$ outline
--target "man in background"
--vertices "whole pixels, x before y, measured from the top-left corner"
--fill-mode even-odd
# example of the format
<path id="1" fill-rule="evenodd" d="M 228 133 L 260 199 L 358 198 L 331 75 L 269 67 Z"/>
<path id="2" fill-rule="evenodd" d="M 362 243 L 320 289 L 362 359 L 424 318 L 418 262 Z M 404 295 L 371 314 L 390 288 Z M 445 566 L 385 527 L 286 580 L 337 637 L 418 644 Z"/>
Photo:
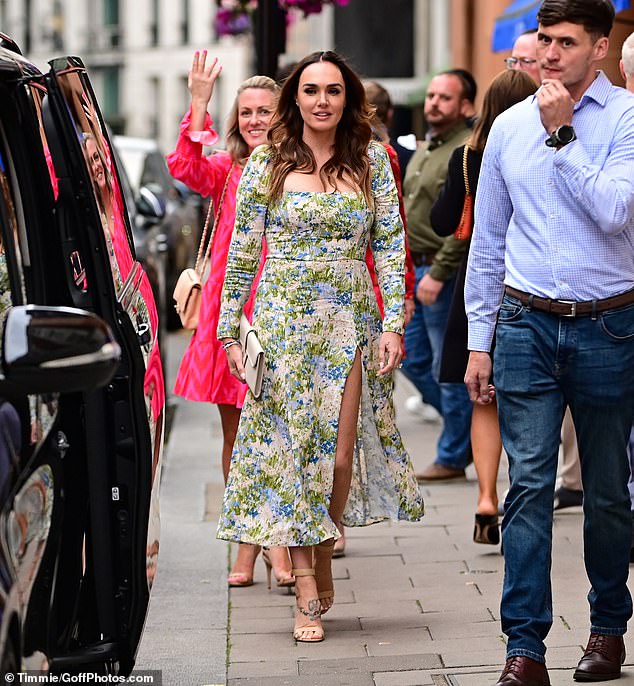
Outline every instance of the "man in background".
<path id="1" fill-rule="evenodd" d="M 440 239 L 431 226 L 430 211 L 446 179 L 449 158 L 455 148 L 463 144 L 469 133 L 465 119 L 469 108 L 468 83 L 457 73 L 442 72 L 430 80 L 425 99 L 424 112 L 429 129 L 426 140 L 418 147 L 407 168 L 404 181 L 404 197 L 411 257 L 416 269 L 416 310 L 404 334 L 406 354 L 402 371 L 413 384 L 425 402 L 435 407 L 442 416 L 444 425 L 438 442 L 436 460 L 417 476 L 422 482 L 464 478 L 468 460 L 470 423 L 472 406 L 463 384 L 438 383 L 442 345 L 458 267 L 466 250 L 467 242 L 457 240 L 452 236 Z"/>
<path id="2" fill-rule="evenodd" d="M 541 78 L 536 54 L 537 44 L 537 29 L 530 29 L 521 34 L 516 40 L 512 50 L 511 57 L 504 59 L 508 69 L 521 69 L 527 72 L 537 84 L 541 84 Z"/>

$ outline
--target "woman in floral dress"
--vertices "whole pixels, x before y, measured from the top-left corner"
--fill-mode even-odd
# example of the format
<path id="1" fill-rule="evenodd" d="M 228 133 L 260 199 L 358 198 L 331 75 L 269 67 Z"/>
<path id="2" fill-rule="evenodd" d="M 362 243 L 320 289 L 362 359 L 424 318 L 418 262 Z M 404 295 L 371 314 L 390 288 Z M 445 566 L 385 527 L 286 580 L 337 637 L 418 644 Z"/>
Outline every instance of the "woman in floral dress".
<path id="1" fill-rule="evenodd" d="M 264 76 L 253 76 L 240 85 L 228 120 L 227 150 L 209 156 L 203 155 L 203 145 L 214 146 L 219 139 L 207 110 L 221 66 L 216 58 L 207 62 L 207 53 L 196 51 L 187 83 L 192 97 L 191 107 L 181 123 L 176 150 L 167 156 L 168 167 L 172 175 L 203 196 L 210 197 L 215 211 L 221 206 L 211 252 L 209 276 L 203 287 L 198 328 L 192 337 L 179 368 L 173 392 L 188 399 L 216 404 L 220 414 L 223 436 L 222 465 L 225 482 L 228 474 L 234 440 L 246 388 L 229 373 L 226 357 L 216 337 L 221 290 L 224 281 L 226 260 L 235 216 L 235 194 L 246 160 L 254 148 L 264 142 L 274 112 L 279 89 L 273 80 Z M 229 586 L 250 586 L 253 582 L 253 568 L 260 546 L 241 545 L 228 581 Z M 270 550 L 265 558 L 270 575 L 271 567 L 279 586 L 293 585 L 288 556 L 285 550 Z"/>
<path id="2" fill-rule="evenodd" d="M 423 503 L 414 473 L 395 423 L 391 373 L 400 363 L 404 302 L 404 234 L 390 162 L 382 144 L 371 141 L 370 113 L 361 81 L 337 54 L 325 51 L 304 57 L 284 84 L 267 146 L 256 148 L 246 166 L 238 189 L 235 227 L 229 252 L 218 329 L 234 376 L 245 378 L 238 338 L 239 319 L 260 261 L 263 237 L 267 245 L 267 257 L 257 290 L 253 321 L 265 351 L 266 367 L 260 400 L 248 393 L 240 420 L 218 533 L 220 539 L 289 547 L 296 580 L 295 640 L 308 642 L 324 640 L 321 615 L 331 607 L 334 597 L 331 567 L 332 548 L 339 535 L 338 525 L 361 526 L 389 518 L 416 521 L 423 516 Z M 370 242 L 384 302 L 384 317 L 382 321 L 364 255 Z"/>

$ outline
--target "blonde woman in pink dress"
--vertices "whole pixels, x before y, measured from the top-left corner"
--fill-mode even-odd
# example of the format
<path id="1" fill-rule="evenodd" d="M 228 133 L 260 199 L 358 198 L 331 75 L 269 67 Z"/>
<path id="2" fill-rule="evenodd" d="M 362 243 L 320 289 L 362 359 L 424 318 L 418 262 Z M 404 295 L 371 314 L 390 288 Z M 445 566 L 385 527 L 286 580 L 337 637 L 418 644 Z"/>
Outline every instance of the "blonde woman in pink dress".
<path id="1" fill-rule="evenodd" d="M 180 365 L 174 389 L 175 393 L 190 400 L 209 402 L 218 406 L 223 434 L 222 467 L 226 483 L 239 419 L 247 387 L 230 374 L 225 353 L 216 336 L 222 287 L 224 282 L 227 256 L 235 218 L 236 192 L 245 163 L 254 148 L 265 142 L 269 126 L 275 110 L 279 88 L 273 80 L 264 76 L 255 76 L 240 84 L 228 121 L 225 151 L 207 156 L 203 154 L 203 146 L 214 146 L 219 139 L 207 110 L 216 80 L 222 69 L 216 57 L 208 63 L 206 51 L 196 51 L 187 84 L 191 94 L 191 106 L 181 123 L 180 134 L 175 151 L 167 156 L 168 167 L 172 175 L 203 196 L 210 197 L 216 213 L 226 184 L 211 253 L 209 275 L 203 287 L 198 328 L 193 335 Z M 228 579 L 229 586 L 250 586 L 253 582 L 253 569 L 260 547 L 240 543 L 236 560 Z M 285 548 L 271 548 L 263 553 L 270 585 L 272 571 L 279 587 L 294 585 L 288 553 Z M 252 306 L 250 301 L 246 313 L 250 315 Z"/>

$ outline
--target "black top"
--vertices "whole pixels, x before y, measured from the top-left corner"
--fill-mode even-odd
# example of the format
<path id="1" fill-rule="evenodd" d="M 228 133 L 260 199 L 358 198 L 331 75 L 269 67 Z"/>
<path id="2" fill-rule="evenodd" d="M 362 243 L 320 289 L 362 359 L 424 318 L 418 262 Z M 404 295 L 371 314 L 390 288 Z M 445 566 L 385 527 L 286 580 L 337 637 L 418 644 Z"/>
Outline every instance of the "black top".
<path id="1" fill-rule="evenodd" d="M 463 164 L 464 146 L 460 146 L 453 151 L 448 164 L 448 174 L 444 185 L 430 212 L 431 225 L 436 233 L 440 236 L 450 236 L 456 229 L 460 221 L 466 192 L 463 174 Z M 475 197 L 482 159 L 482 153 L 470 149 L 467 158 L 467 171 L 471 193 Z"/>
<path id="2" fill-rule="evenodd" d="M 439 377 L 440 382 L 463 383 L 469 355 L 467 348 L 468 328 L 464 300 L 464 287 L 468 255 L 468 249 L 457 273 L 454 291 L 444 337 Z M 430 217 L 433 229 L 439 236 L 448 236 L 454 233 L 460 221 L 466 192 L 463 171 L 464 146 L 460 146 L 453 152 L 448 164 L 448 173 L 446 181 L 438 197 L 431 210 Z M 470 149 L 467 158 L 467 172 L 471 193 L 475 197 L 482 159 L 482 153 Z"/>

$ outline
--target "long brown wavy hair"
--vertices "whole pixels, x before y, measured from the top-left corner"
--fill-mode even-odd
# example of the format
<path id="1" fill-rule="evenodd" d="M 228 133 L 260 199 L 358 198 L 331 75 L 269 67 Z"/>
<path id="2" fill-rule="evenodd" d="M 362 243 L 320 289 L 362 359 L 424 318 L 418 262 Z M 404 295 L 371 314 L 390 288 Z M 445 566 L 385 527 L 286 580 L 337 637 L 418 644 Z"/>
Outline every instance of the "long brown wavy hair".
<path id="1" fill-rule="evenodd" d="M 504 70 L 494 78 L 484 95 L 482 108 L 468 143 L 471 149 L 482 152 L 485 146 L 490 131 L 494 121 L 499 114 L 535 92 L 537 85 L 525 71 L 519 70 Z"/>
<path id="2" fill-rule="evenodd" d="M 372 136 L 371 121 L 373 108 L 368 105 L 363 85 L 358 76 L 340 55 L 331 51 L 313 52 L 301 60 L 284 83 L 279 98 L 277 112 L 268 134 L 268 139 L 272 147 L 270 189 L 270 198 L 272 202 L 280 199 L 286 177 L 293 171 L 313 173 L 317 165 L 312 151 L 303 140 L 304 121 L 296 104 L 296 100 L 301 74 L 310 65 L 320 62 L 331 62 L 341 71 L 345 88 L 345 106 L 335 134 L 334 153 L 318 172 L 325 189 L 329 186 L 337 187 L 337 180 L 350 179 L 360 188 L 368 204 L 372 206 L 370 163 L 368 148 Z"/>

